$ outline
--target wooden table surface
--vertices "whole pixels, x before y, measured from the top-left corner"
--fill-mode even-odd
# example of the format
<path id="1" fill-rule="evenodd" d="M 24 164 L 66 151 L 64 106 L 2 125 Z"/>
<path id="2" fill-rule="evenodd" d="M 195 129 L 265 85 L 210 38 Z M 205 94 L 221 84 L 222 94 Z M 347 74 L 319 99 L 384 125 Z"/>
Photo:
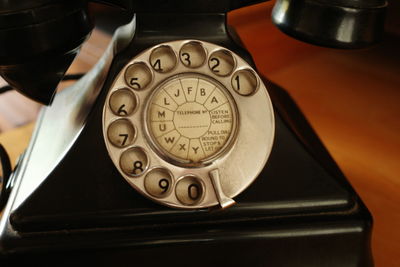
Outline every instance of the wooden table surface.
<path id="1" fill-rule="evenodd" d="M 381 44 L 373 48 L 359 51 L 344 51 L 317 47 L 297 41 L 283 34 L 272 25 L 269 18 L 271 4 L 266 3 L 232 12 L 229 17 L 229 23 L 236 28 L 245 45 L 252 54 L 260 72 L 270 79 L 288 90 L 300 107 L 340 167 L 372 213 L 374 220 L 372 247 L 376 266 L 381 267 L 400 266 L 400 147 L 400 38 L 389 37 Z M 109 38 L 97 31 L 86 46 L 83 54 L 69 71 L 73 73 L 87 70 L 104 48 Z M 0 143 L 4 144 L 14 160 L 26 146 L 34 125 L 31 124 L 0 135 Z"/>
<path id="2" fill-rule="evenodd" d="M 297 41 L 283 34 L 271 24 L 269 17 L 271 5 L 267 3 L 232 12 L 229 21 L 236 29 L 254 58 L 259 71 L 270 79 L 286 89 L 296 101 L 340 167 L 372 213 L 374 220 L 372 244 L 376 267 L 400 266 L 400 38 L 386 37 L 385 41 L 376 47 L 359 51 L 345 51 L 318 47 Z"/>

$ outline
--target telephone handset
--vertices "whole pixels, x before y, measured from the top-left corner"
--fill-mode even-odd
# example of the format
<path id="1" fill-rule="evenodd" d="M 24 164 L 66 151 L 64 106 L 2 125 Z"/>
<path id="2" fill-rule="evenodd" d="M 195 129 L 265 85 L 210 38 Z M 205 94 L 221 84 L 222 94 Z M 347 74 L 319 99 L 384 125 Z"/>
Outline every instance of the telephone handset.
<path id="1" fill-rule="evenodd" d="M 182 40 L 160 44 L 146 50 L 129 61 L 117 76 L 105 101 L 103 117 L 103 132 L 109 155 L 121 174 L 137 191 L 159 203 L 178 208 L 201 208 L 219 205 L 224 208 L 235 204 L 233 198 L 251 184 L 261 171 L 271 151 L 274 134 L 274 118 L 272 105 L 264 84 L 252 67 L 235 53 L 215 44 L 197 40 Z"/>

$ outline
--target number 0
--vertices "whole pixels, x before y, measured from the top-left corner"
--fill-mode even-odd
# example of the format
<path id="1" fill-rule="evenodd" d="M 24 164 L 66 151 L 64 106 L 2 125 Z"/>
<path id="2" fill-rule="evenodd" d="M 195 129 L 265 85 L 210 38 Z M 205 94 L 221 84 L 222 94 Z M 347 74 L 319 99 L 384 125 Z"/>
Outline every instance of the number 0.
<path id="1" fill-rule="evenodd" d="M 198 185 L 196 184 L 190 184 L 188 188 L 188 194 L 189 198 L 193 200 L 197 200 L 200 196 L 200 190 Z"/>

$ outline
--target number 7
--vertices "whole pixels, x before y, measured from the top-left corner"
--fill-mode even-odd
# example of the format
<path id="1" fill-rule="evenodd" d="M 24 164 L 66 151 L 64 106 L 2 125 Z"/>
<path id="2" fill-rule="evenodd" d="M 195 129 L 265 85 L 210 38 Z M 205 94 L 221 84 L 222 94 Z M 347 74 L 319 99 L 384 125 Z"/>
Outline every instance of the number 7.
<path id="1" fill-rule="evenodd" d="M 122 146 L 124 146 L 128 138 L 128 134 L 119 134 L 120 137 L 124 137 L 122 144 Z"/>

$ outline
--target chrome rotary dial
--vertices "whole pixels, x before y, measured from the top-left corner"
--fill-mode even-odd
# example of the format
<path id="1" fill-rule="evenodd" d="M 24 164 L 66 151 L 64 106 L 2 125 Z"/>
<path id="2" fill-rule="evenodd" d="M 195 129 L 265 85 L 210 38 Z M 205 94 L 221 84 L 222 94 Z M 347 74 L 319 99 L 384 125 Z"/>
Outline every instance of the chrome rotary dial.
<path id="1" fill-rule="evenodd" d="M 161 44 L 146 50 L 132 59 L 121 71 L 116 78 L 107 96 L 103 114 L 103 134 L 110 157 L 123 178 L 140 193 L 157 202 L 171 207 L 189 209 L 203 208 L 218 205 L 224 208 L 234 204 L 233 198 L 248 187 L 257 177 L 266 163 L 272 147 L 274 132 L 274 119 L 272 106 L 266 89 L 260 78 L 247 62 L 231 51 L 213 44 L 195 40 L 180 40 Z"/>

